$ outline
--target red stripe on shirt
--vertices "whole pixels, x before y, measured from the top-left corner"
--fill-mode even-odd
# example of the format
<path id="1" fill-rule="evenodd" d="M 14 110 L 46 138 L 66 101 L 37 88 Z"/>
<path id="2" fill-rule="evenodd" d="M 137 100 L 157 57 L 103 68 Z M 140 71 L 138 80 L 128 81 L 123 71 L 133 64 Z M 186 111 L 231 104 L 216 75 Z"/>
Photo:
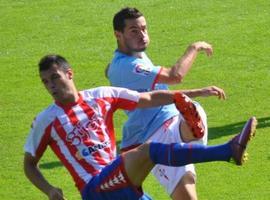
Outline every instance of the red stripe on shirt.
<path id="1" fill-rule="evenodd" d="M 114 129 L 113 120 L 113 112 L 119 108 L 127 110 L 132 110 L 136 108 L 137 104 L 137 102 L 127 99 L 121 98 L 105 97 L 104 100 L 110 103 L 111 107 L 112 108 L 108 111 L 106 111 L 104 102 L 100 100 L 99 101 L 97 100 L 98 103 L 102 109 L 102 113 L 107 115 L 103 115 L 106 116 L 105 122 L 109 133 L 109 135 L 111 142 L 111 147 L 115 152 L 116 146 L 116 142 Z"/>
<path id="2" fill-rule="evenodd" d="M 85 185 L 86 184 L 85 182 L 78 174 L 75 170 L 74 168 L 62 153 L 61 150 L 57 144 L 56 141 L 53 141 L 50 145 L 51 148 L 67 169 L 70 173 L 72 177 L 76 184 L 76 187 L 81 191 Z"/>
<path id="3" fill-rule="evenodd" d="M 95 112 L 85 101 L 81 103 L 80 106 L 83 110 L 87 116 L 90 122 L 95 114 Z M 98 151 L 91 154 L 93 155 L 95 159 L 99 164 L 104 166 L 108 164 L 108 162 L 103 159 L 103 158 Z M 104 142 L 105 140 L 104 134 L 102 129 L 99 127 L 97 127 L 96 133 L 100 141 L 100 142 Z M 110 148 L 104 148 L 104 150 L 110 157 L 110 162 L 111 160 L 111 152 Z M 90 140 L 89 143 L 90 145 L 94 145 Z M 104 116 L 103 114 L 102 116 Z M 106 126 L 106 123 L 105 124 Z"/>
<path id="4" fill-rule="evenodd" d="M 84 101 L 81 105 L 80 103 L 80 106 L 83 110 L 87 116 L 89 120 L 92 120 L 93 116 L 94 116 L 95 112 L 87 103 L 87 102 Z M 101 132 L 99 131 L 100 129 L 100 127 L 98 127 L 98 131 L 97 132 L 99 140 L 102 142 L 105 140 L 104 135 L 101 130 Z M 103 116 L 105 116 L 103 112 L 102 115 Z"/>
<path id="5" fill-rule="evenodd" d="M 112 112 L 113 112 L 118 109 L 131 110 L 135 109 L 137 106 L 138 102 L 128 99 L 123 98 L 119 98 L 105 97 L 107 98 L 103 98 L 111 104 L 112 108 Z"/>
<path id="6" fill-rule="evenodd" d="M 64 110 L 66 114 L 69 118 L 70 122 L 75 126 L 79 123 L 79 119 L 77 117 L 75 112 L 69 107 L 68 109 L 68 107 L 64 109 Z M 97 163 L 104 166 L 108 164 L 106 161 L 104 161 L 102 157 L 98 151 L 92 153 L 92 156 Z M 94 111 L 91 111 L 92 109 L 89 107 L 86 108 L 85 106 L 85 102 L 82 100 L 81 99 L 79 106 L 82 107 L 82 108 L 84 112 L 88 117 L 91 123 L 91 119 L 90 115 L 92 116 Z M 86 140 L 88 141 L 84 141 L 87 146 L 91 146 L 96 145 L 90 140 Z M 88 112 L 89 116 L 87 114 L 83 108 L 84 106 L 87 112 Z M 90 114 L 90 110 L 92 113 Z M 83 107 L 81 106 L 84 105 Z M 98 130 L 97 132 L 99 132 Z"/>
<path id="7" fill-rule="evenodd" d="M 39 159 L 43 154 L 46 149 L 48 144 L 50 143 L 51 135 L 52 124 L 53 123 L 49 124 L 46 128 L 44 132 L 45 132 L 41 139 L 41 141 L 36 151 L 36 157 Z"/>
<path id="8" fill-rule="evenodd" d="M 113 154 L 114 156 L 114 151 L 116 150 L 116 146 L 115 137 L 114 129 L 112 117 L 113 113 L 113 106 L 112 108 L 111 106 L 109 111 L 106 110 L 106 105 L 104 101 L 104 100 L 108 101 L 109 101 L 110 105 L 112 105 L 111 103 L 112 99 L 110 98 L 106 98 L 103 100 L 99 99 L 96 99 L 96 101 L 100 107 L 101 109 L 102 115 L 105 117 L 104 122 L 105 120 L 106 129 L 108 133 L 108 136 L 110 140 L 110 148 L 105 148 L 106 152 L 110 152 L 110 160 L 114 159 Z"/>
<path id="9" fill-rule="evenodd" d="M 66 108 L 68 109 L 64 109 L 64 111 L 70 120 L 70 122 L 74 125 L 72 126 L 76 126 L 76 125 L 79 121 L 77 117 L 75 112 L 70 108 Z"/>
<path id="10" fill-rule="evenodd" d="M 73 145 L 68 143 L 66 140 L 67 133 L 66 132 L 62 126 L 59 120 L 57 118 L 54 122 L 54 127 L 57 133 L 62 140 L 72 156 L 81 166 L 86 171 L 92 175 L 94 175 L 98 173 L 97 169 L 94 168 L 90 163 L 86 162 L 83 158 L 79 159 L 76 156 L 78 149 Z"/>

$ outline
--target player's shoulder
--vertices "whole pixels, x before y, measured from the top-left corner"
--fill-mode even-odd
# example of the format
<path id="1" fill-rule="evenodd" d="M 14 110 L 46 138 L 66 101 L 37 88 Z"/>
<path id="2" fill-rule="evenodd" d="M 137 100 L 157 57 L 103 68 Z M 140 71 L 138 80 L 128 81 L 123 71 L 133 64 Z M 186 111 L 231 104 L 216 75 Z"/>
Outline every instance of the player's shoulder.
<path id="1" fill-rule="evenodd" d="M 111 86 L 101 86 L 93 88 L 92 88 L 81 91 L 80 92 L 83 96 L 85 98 L 93 98 L 105 96 L 115 92 L 116 91 L 122 90 L 120 89 L 122 88 Z"/>
<path id="2" fill-rule="evenodd" d="M 52 104 L 50 105 L 46 108 L 37 114 L 33 122 L 33 125 L 38 126 L 41 124 L 45 124 L 43 125 L 49 124 L 55 119 L 57 112 L 57 106 L 54 104 Z"/>
<path id="3" fill-rule="evenodd" d="M 81 91 L 81 93 L 84 97 L 84 98 L 88 99 L 95 98 L 114 97 L 118 97 L 122 96 L 127 93 L 132 93 L 133 95 L 137 95 L 135 91 L 131 91 L 128 89 L 119 87 L 109 86 L 101 86 L 99 87 L 93 88 Z"/>
<path id="4" fill-rule="evenodd" d="M 126 69 L 133 68 L 137 64 L 144 63 L 145 53 L 142 53 L 144 56 L 141 58 L 136 57 L 128 55 L 125 54 L 118 51 L 116 51 L 115 54 L 115 56 L 112 61 L 110 65 L 110 69 L 120 69 L 121 67 L 121 70 Z"/>
<path id="5" fill-rule="evenodd" d="M 139 58 L 132 56 L 126 55 L 120 52 L 119 51 L 119 56 L 118 56 L 114 59 L 113 60 L 109 66 L 107 73 L 109 79 L 112 84 L 113 85 L 118 86 L 122 86 L 122 83 L 133 82 L 137 75 L 139 75 L 142 73 L 150 71 L 152 66 L 150 65 L 149 67 L 149 63 L 144 59 L 145 56 L 141 57 L 143 58 Z"/>

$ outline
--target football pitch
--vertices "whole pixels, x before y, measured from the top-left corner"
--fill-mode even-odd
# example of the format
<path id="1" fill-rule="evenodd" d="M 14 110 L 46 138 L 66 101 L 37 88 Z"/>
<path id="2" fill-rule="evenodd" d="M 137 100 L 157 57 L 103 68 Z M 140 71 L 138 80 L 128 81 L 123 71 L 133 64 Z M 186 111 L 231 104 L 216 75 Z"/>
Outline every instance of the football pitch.
<path id="1" fill-rule="evenodd" d="M 0 0 L 0 155 L 0 200 L 7 200 L 23 199 L 28 200 L 49 199 L 33 186 L 26 178 L 23 172 L 23 147 L 32 121 L 36 114 L 49 105 L 52 101 L 40 81 L 38 74 L 37 63 L 42 56 L 49 53 L 57 53 L 67 58 L 75 71 L 75 82 L 80 90 L 110 84 L 104 75 L 105 68 L 112 58 L 116 45 L 112 27 L 112 19 L 114 14 L 125 6 L 136 7 L 143 12 L 148 24 L 148 30 L 151 42 L 147 53 L 155 64 L 167 66 L 173 65 L 189 44 L 196 41 L 207 41 L 213 45 L 214 53 L 212 57 L 208 58 L 203 54 L 199 54 L 192 68 L 182 84 L 176 85 L 170 89 L 187 89 L 215 85 L 225 89 L 227 100 L 221 101 L 213 97 L 207 98 L 196 98 L 206 110 L 208 116 L 209 130 L 209 144 L 219 144 L 228 140 L 240 131 L 246 120 L 251 116 L 256 116 L 259 122 L 255 139 L 251 143 L 248 150 L 249 158 L 247 164 L 242 167 L 220 162 L 201 164 L 196 164 L 197 178 L 197 189 L 199 200 L 270 200 L 270 147 L 269 143 L 270 123 L 270 0 L 265 0 L 182 0 L 174 0 L 170 1 L 160 0 L 133 0 L 129 1 L 119 0 L 79 0 L 75 1 L 67 0 Z M 55 186 L 62 188 L 64 193 L 68 200 L 80 199 L 80 195 L 68 173 L 48 148 L 40 162 L 40 168 L 45 177 Z M 156 200 L 168 200 L 168 195 L 150 174 L 143 186 L 145 191 Z M 115 115 L 115 126 L 119 142 L 121 138 L 121 129 L 126 117 L 120 110 Z"/>

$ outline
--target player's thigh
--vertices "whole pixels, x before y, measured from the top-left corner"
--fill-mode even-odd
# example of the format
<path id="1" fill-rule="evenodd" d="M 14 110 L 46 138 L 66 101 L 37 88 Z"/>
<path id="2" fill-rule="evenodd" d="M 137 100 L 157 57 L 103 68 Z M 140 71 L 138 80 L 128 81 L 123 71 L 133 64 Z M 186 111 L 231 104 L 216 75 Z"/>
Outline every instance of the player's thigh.
<path id="1" fill-rule="evenodd" d="M 187 172 L 182 178 L 171 195 L 172 200 L 197 200 L 196 183 L 195 177 L 193 173 L 189 172 Z"/>
<path id="2" fill-rule="evenodd" d="M 180 167 L 172 167 L 161 165 L 157 165 L 153 168 L 152 172 L 153 174 L 159 182 L 166 190 L 169 195 L 171 195 L 177 186 L 180 182 L 182 178 L 186 173 L 190 173 L 194 175 L 194 177 L 196 176 L 194 164 L 184 166 Z M 167 144 L 174 143 L 183 143 L 180 136 L 179 129 L 179 125 L 182 119 L 180 115 L 178 115 L 168 120 L 154 133 L 150 139 L 150 141 L 154 142 L 158 142 Z"/>
<path id="3" fill-rule="evenodd" d="M 180 143 L 184 142 L 182 141 L 180 136 L 179 127 L 181 120 L 182 120 L 180 115 L 177 115 L 164 122 L 160 128 L 156 130 L 148 140 L 148 141 L 161 143 L 165 144 L 176 143 Z"/>
<path id="4" fill-rule="evenodd" d="M 187 172 L 188 173 L 192 174 L 195 178 L 196 175 L 195 168 L 193 164 L 189 164 L 181 167 L 172 167 L 161 165 L 157 165 L 153 168 L 152 173 L 156 178 L 160 184 L 164 187 L 169 195 L 173 195 L 172 194 Z"/>
<path id="5" fill-rule="evenodd" d="M 109 165 L 102 169 L 101 173 L 93 177 L 91 181 L 86 185 L 82 192 L 82 196 L 83 200 L 135 200 L 139 200 L 143 194 L 140 187 L 135 187 L 130 181 L 125 171 L 124 165 L 122 157 L 119 157 Z"/>

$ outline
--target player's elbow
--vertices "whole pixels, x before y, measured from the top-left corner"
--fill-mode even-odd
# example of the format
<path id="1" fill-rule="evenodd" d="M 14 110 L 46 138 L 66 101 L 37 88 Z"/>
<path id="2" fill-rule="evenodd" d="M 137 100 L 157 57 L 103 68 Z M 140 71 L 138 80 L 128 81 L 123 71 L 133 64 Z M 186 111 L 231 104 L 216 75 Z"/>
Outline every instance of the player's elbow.
<path id="1" fill-rule="evenodd" d="M 183 76 L 182 75 L 177 73 L 173 73 L 172 75 L 171 73 L 170 80 L 171 84 L 180 84 L 182 82 L 183 78 Z"/>
<path id="2" fill-rule="evenodd" d="M 163 68 L 163 69 L 159 77 L 159 82 L 169 84 L 177 84 L 181 83 L 183 79 L 183 76 L 180 71 L 179 73 L 175 67 L 170 67 L 172 68 Z"/>
<path id="3" fill-rule="evenodd" d="M 32 170 L 31 169 L 33 168 L 29 162 L 25 161 L 24 160 L 23 165 L 24 174 L 29 180 L 31 176 L 31 172 Z"/>
<path id="4" fill-rule="evenodd" d="M 31 163 L 25 156 L 23 163 L 23 167 L 24 173 L 27 177 L 28 175 L 28 174 L 30 170 L 29 170 L 31 167 Z"/>
<path id="5" fill-rule="evenodd" d="M 36 159 L 29 154 L 30 153 L 25 153 L 23 164 L 23 166 L 24 172 L 27 177 L 29 177 L 29 175 L 33 170 L 33 169 L 37 167 L 37 163 Z"/>

